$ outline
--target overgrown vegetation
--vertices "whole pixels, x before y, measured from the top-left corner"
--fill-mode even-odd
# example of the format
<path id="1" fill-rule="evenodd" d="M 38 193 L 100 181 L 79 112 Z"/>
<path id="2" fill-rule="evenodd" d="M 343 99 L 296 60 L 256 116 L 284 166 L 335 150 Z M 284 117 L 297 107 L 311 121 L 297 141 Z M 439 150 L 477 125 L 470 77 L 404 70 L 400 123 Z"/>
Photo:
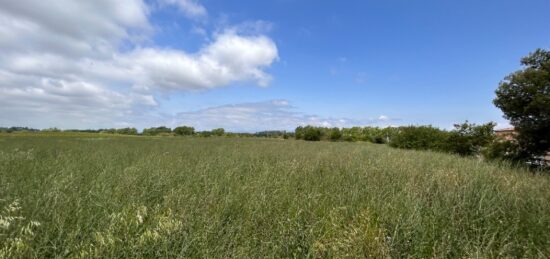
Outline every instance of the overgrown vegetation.
<path id="1" fill-rule="evenodd" d="M 436 258 L 453 257 L 550 257 L 550 180 L 547 176 L 469 158 L 427 151 L 400 150 L 370 143 L 283 141 L 255 138 L 162 138 L 73 133 L 75 137 L 65 137 L 57 133 L 45 134 L 3 134 L 0 139 L 0 254 L 7 258 L 41 258 L 58 257 L 81 258 L 191 257 L 195 258 L 336 257 L 391 257 Z"/>
<path id="2" fill-rule="evenodd" d="M 494 129 L 495 123 L 489 123 L 481 125 L 472 124 L 467 122 L 455 125 L 454 129 L 450 131 L 444 130 L 430 126 L 412 126 L 379 128 L 375 127 L 332 128 L 308 126 L 296 128 L 295 138 L 312 141 L 326 140 L 337 141 L 364 141 L 381 144 L 386 143 L 393 147 L 405 149 L 426 150 L 441 151 L 466 156 L 479 155 L 483 149 L 491 145 L 495 141 Z M 492 155 L 497 156 L 497 152 Z"/>
<path id="3" fill-rule="evenodd" d="M 502 110 L 505 116 L 515 128 L 518 133 L 515 140 L 516 149 L 512 152 L 514 160 L 533 162 L 537 162 L 545 155 L 550 153 L 550 51 L 538 49 L 521 60 L 521 64 L 525 67 L 523 69 L 507 76 L 504 81 L 500 83 L 499 87 L 496 92 L 497 97 L 494 101 L 495 105 Z"/>
<path id="4" fill-rule="evenodd" d="M 364 141 L 381 144 L 389 142 L 389 139 L 397 133 L 398 129 L 390 127 L 385 128 L 371 127 L 334 128 L 309 126 L 300 126 L 295 129 L 295 138 L 300 140 L 320 141 L 320 140 L 343 141 L 353 142 L 356 141 Z"/>

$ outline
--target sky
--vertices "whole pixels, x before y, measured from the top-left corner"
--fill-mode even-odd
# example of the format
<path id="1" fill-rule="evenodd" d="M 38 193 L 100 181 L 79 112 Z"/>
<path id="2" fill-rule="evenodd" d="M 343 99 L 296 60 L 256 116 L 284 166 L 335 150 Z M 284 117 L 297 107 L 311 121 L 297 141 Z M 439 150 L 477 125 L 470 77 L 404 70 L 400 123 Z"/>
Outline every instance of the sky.
<path id="1" fill-rule="evenodd" d="M 76 129 L 169 126 L 190 125 L 201 131 L 222 127 L 229 131 L 251 132 L 265 130 L 292 130 L 301 124 L 331 127 L 421 125 L 451 128 L 453 124 L 468 120 L 474 123 L 497 122 L 500 128 L 508 125 L 502 114 L 492 103 L 494 92 L 506 75 L 520 69 L 520 59 L 537 48 L 550 48 L 550 0 L 422 0 L 351 0 L 347 1 L 281 0 L 116 0 L 50 0 L 0 0 L 0 126 Z"/>

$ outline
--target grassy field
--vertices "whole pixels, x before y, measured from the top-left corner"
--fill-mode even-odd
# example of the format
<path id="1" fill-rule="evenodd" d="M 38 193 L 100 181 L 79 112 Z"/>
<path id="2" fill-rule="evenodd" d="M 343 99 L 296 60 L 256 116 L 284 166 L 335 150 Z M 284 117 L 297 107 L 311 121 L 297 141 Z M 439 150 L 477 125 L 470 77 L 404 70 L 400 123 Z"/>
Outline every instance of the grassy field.
<path id="1" fill-rule="evenodd" d="M 0 257 L 18 258 L 39 257 L 101 258 L 110 257 L 211 257 L 215 258 L 314 257 L 546 257 L 550 256 L 550 179 L 546 176 L 536 176 L 528 172 L 466 158 L 429 152 L 405 151 L 368 143 L 340 143 L 266 139 L 117 137 L 81 134 L 72 136 L 22 135 L 0 135 Z"/>

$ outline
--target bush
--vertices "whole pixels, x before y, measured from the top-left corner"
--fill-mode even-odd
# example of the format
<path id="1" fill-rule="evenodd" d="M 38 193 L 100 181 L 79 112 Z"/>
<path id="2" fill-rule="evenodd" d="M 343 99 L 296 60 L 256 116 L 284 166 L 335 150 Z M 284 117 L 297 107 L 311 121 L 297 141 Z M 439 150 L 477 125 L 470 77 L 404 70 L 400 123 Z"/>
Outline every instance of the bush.
<path id="1" fill-rule="evenodd" d="M 408 126 L 404 127 L 400 127 L 397 133 L 392 138 L 389 144 L 393 147 L 406 149 L 427 150 L 441 150 L 444 145 L 447 138 L 448 134 L 447 132 L 431 126 Z"/>
<path id="2" fill-rule="evenodd" d="M 336 141 L 341 139 L 342 138 L 342 134 L 340 130 L 340 129 L 335 127 L 335 128 L 330 129 L 329 134 L 329 139 L 333 141 Z"/>
<path id="3" fill-rule="evenodd" d="M 483 157 L 488 160 L 506 160 L 514 162 L 519 162 L 519 148 L 518 144 L 512 141 L 496 139 L 482 151 Z"/>
<path id="4" fill-rule="evenodd" d="M 137 129 L 135 128 L 122 128 L 120 129 L 116 129 L 116 133 L 118 134 L 129 135 L 137 135 L 138 133 Z"/>
<path id="5" fill-rule="evenodd" d="M 176 127 L 173 131 L 176 135 L 185 136 L 187 136 L 194 135 L 195 131 L 196 130 L 192 127 L 186 126 L 178 126 L 180 127 Z"/>
<path id="6" fill-rule="evenodd" d="M 156 127 L 148 128 L 143 130 L 143 135 L 155 136 L 158 135 L 171 135 L 172 131 L 171 128 L 168 128 L 164 126 L 159 126 L 161 127 Z"/>
<path id="7" fill-rule="evenodd" d="M 298 127 L 296 130 L 296 139 L 301 139 L 309 141 L 317 141 L 321 140 L 323 133 L 319 127 L 307 126 L 305 127 Z M 300 136 L 300 138 L 297 137 Z"/>
<path id="8" fill-rule="evenodd" d="M 198 136 L 201 137 L 210 137 L 212 136 L 212 132 L 210 131 L 200 131 L 202 132 L 198 132 Z"/>
<path id="9" fill-rule="evenodd" d="M 304 128 L 301 126 L 300 126 L 295 129 L 295 133 L 294 133 L 296 141 L 297 140 L 304 139 Z"/>
<path id="10" fill-rule="evenodd" d="M 225 134 L 225 130 L 222 128 L 216 128 L 218 129 L 214 129 L 211 131 L 213 135 L 218 136 L 223 136 Z"/>
<path id="11" fill-rule="evenodd" d="M 464 123 L 455 125 L 455 129 L 450 132 L 447 137 L 446 144 L 442 147 L 444 151 L 461 155 L 466 156 L 479 154 L 482 148 L 491 144 L 495 138 L 494 131 L 495 124 L 493 122 L 481 125 L 471 124 L 467 121 Z"/>

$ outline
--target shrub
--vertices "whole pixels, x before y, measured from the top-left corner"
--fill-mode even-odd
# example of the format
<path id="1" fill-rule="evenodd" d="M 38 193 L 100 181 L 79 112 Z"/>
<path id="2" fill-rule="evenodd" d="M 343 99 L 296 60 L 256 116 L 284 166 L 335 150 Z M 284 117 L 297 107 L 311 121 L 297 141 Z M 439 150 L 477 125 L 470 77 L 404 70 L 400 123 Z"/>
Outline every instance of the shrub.
<path id="1" fill-rule="evenodd" d="M 203 137 L 210 137 L 212 136 L 212 132 L 210 131 L 200 131 L 202 132 L 198 132 L 198 136 Z"/>
<path id="2" fill-rule="evenodd" d="M 137 129 L 135 128 L 122 128 L 120 129 L 116 129 L 116 133 L 118 134 L 129 135 L 137 135 L 138 133 Z"/>
<path id="3" fill-rule="evenodd" d="M 176 127 L 173 131 L 176 135 L 185 136 L 189 136 L 194 134 L 195 133 L 195 129 L 193 127 L 185 126 L 178 126 L 180 127 Z"/>
<path id="4" fill-rule="evenodd" d="M 479 154 L 482 148 L 487 146 L 492 143 L 495 138 L 494 131 L 495 124 L 493 122 L 481 125 L 471 124 L 466 121 L 465 123 L 454 125 L 455 129 L 449 132 L 444 146 L 442 147 L 444 151 L 465 156 Z"/>
<path id="5" fill-rule="evenodd" d="M 330 129 L 329 134 L 329 139 L 333 141 L 336 141 L 341 139 L 342 138 L 342 134 L 339 128 L 335 127 L 335 128 Z"/>
<path id="6" fill-rule="evenodd" d="M 295 129 L 295 139 L 300 140 L 300 139 L 304 139 L 304 128 L 301 126 L 300 126 Z"/>
<path id="7" fill-rule="evenodd" d="M 447 132 L 431 126 L 407 126 L 405 127 L 400 127 L 397 133 L 391 140 L 389 144 L 393 147 L 406 149 L 429 150 L 441 150 L 445 142 L 448 135 Z"/>
<path id="8" fill-rule="evenodd" d="M 512 141 L 496 139 L 482 151 L 483 157 L 488 160 L 506 160 L 514 162 L 518 162 L 519 158 L 519 147 L 517 143 Z"/>
<path id="9" fill-rule="evenodd" d="M 311 126 L 307 126 L 305 127 L 304 128 L 303 139 L 307 141 L 320 141 L 322 136 L 322 132 L 320 128 Z"/>
<path id="10" fill-rule="evenodd" d="M 171 128 L 168 128 L 164 126 L 159 126 L 161 127 L 156 127 L 148 128 L 143 130 L 143 135 L 155 136 L 156 135 L 171 135 L 172 131 Z"/>
<path id="11" fill-rule="evenodd" d="M 216 128 L 218 129 L 214 129 L 211 131 L 213 135 L 218 136 L 223 136 L 225 134 L 225 130 L 222 128 Z"/>

